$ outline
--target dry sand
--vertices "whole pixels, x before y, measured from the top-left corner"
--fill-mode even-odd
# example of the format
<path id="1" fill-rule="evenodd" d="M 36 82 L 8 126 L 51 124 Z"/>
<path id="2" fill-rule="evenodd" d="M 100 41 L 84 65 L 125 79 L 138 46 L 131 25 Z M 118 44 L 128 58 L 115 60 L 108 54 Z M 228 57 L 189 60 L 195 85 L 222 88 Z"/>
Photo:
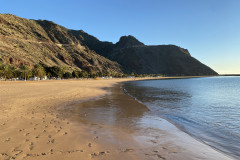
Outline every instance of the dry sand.
<path id="1" fill-rule="evenodd" d="M 56 159 L 61 160 L 78 159 L 82 160 L 89 159 L 107 159 L 111 160 L 144 159 L 231 159 L 224 155 L 201 143 L 182 132 L 165 120 L 158 118 L 150 118 L 151 122 L 143 121 L 142 126 L 142 130 L 130 131 L 119 128 L 109 128 L 109 126 L 99 125 L 71 120 L 71 118 L 64 118 L 61 113 L 67 107 L 94 98 L 101 97 L 109 93 L 101 87 L 110 87 L 118 82 L 129 80 L 130 79 L 113 79 L 111 80 L 75 80 L 28 82 L 0 82 L 0 160 L 11 159 Z M 152 127 L 147 125 L 158 123 L 157 127 Z"/>

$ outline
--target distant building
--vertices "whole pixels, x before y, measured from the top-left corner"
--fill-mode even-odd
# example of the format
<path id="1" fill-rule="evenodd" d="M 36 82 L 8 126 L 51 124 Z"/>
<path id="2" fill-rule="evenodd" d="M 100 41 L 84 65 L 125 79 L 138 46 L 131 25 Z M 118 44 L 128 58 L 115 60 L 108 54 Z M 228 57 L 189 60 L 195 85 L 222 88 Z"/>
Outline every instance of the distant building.
<path id="1" fill-rule="evenodd" d="M 40 80 L 40 78 L 35 76 L 33 77 L 32 78 L 31 76 L 30 81 L 36 81 Z"/>
<path id="2" fill-rule="evenodd" d="M 47 80 L 49 78 L 47 76 L 43 76 L 45 77 L 41 78 L 41 80 Z"/>
<path id="3" fill-rule="evenodd" d="M 102 79 L 112 79 L 112 76 L 108 76 L 104 77 L 104 76 L 100 78 Z"/>
<path id="4" fill-rule="evenodd" d="M 136 78 L 133 76 L 127 76 L 127 78 Z"/>

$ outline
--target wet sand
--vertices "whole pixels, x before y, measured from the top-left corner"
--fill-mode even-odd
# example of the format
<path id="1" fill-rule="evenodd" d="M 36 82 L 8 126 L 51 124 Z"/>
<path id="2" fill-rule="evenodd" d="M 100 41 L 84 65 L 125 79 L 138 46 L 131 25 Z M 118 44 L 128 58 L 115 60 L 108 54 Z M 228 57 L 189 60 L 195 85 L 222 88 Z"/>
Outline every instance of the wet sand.
<path id="1" fill-rule="evenodd" d="M 0 159 L 110 159 L 131 159 L 231 159 L 224 155 L 201 143 L 179 130 L 168 122 L 160 118 L 151 116 L 146 107 L 123 93 L 118 83 L 130 79 L 112 80 L 63 81 L 19 82 L 0 82 L 0 99 L 1 103 L 0 122 Z"/>

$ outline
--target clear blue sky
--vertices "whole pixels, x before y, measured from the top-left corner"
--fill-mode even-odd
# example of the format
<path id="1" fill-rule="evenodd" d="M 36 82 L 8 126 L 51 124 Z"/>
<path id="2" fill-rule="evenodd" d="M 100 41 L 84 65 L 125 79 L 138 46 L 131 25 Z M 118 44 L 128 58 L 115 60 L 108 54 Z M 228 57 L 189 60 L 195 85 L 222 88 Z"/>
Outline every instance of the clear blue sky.
<path id="1" fill-rule="evenodd" d="M 36 1 L 32 0 L 1 0 L 0 13 L 10 13 L 22 17 L 32 19 L 45 19 L 50 20 L 65 27 L 78 30 L 82 29 L 86 32 L 96 37 L 100 40 L 106 41 L 117 42 L 122 35 L 132 35 L 147 45 L 168 44 L 174 44 L 188 49 L 193 56 L 214 69 L 219 73 L 240 73 L 240 0 L 40 0 Z"/>

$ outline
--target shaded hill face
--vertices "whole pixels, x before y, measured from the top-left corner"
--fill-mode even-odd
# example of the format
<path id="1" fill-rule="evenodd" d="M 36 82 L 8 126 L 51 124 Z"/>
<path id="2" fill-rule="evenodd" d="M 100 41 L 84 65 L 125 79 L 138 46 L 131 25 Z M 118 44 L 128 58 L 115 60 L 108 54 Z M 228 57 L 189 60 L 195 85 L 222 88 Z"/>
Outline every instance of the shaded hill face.
<path id="1" fill-rule="evenodd" d="M 157 74 L 159 73 L 167 75 L 216 75 L 217 73 L 191 56 L 187 51 L 179 47 L 170 45 L 162 45 L 158 46 L 143 46 L 131 47 L 123 48 L 119 50 L 116 50 L 109 54 L 109 59 L 117 61 L 119 64 L 123 65 L 126 71 L 130 71 L 129 69 L 131 68 L 131 72 L 142 74 Z"/>
<path id="2" fill-rule="evenodd" d="M 85 44 L 88 45 L 90 49 L 94 50 L 98 53 L 110 59 L 119 63 L 123 68 L 125 73 L 129 73 L 133 72 L 139 74 L 154 74 L 177 75 L 218 75 L 215 71 L 210 68 L 191 56 L 187 49 L 182 48 L 174 45 L 163 45 L 149 46 L 145 45 L 132 36 L 124 36 L 120 38 L 119 42 L 114 44 L 107 42 L 101 42 L 96 38 L 85 33 L 77 32 L 81 36 L 84 41 L 81 41 Z M 91 46 L 87 44 L 92 44 L 93 41 L 95 45 Z"/>
<path id="3" fill-rule="evenodd" d="M 147 46 L 132 36 L 124 36 L 115 44 L 108 42 L 103 42 L 81 30 L 69 30 L 50 21 L 42 20 L 30 20 L 7 14 L 0 14 L 0 61 L 8 62 L 13 65 L 18 66 L 25 64 L 31 66 L 37 63 L 42 62 L 50 66 L 57 65 L 72 70 L 76 69 L 89 71 L 95 73 L 97 72 L 124 73 L 153 74 L 180 75 L 216 75 L 217 73 L 191 56 L 187 50 L 173 45 Z"/>

